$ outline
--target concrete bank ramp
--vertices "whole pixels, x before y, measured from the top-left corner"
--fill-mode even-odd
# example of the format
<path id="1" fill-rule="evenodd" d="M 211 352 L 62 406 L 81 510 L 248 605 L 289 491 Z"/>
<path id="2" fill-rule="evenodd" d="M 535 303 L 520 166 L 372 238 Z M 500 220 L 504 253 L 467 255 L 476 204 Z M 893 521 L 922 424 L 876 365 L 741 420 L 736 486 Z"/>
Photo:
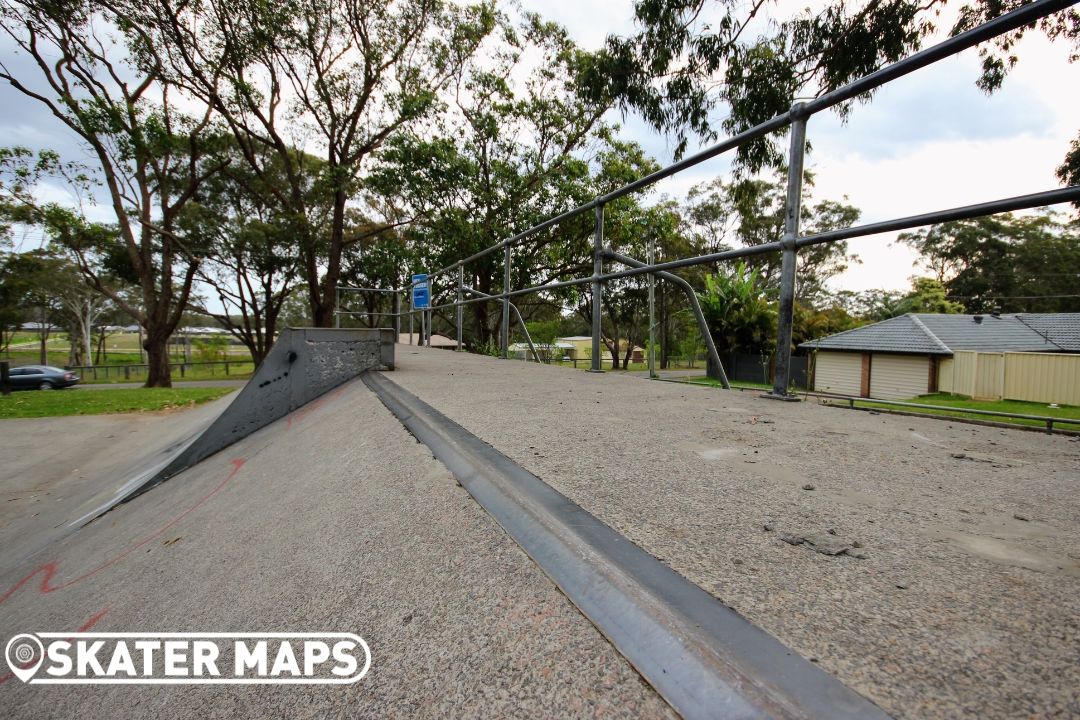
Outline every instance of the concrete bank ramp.
<path id="1" fill-rule="evenodd" d="M 81 514 L 69 524 L 76 527 L 100 515 L 116 505 L 127 501 L 325 394 L 365 371 L 372 369 L 392 370 L 394 366 L 394 334 L 390 329 L 342 329 L 286 328 L 280 334 L 270 352 L 244 388 L 228 404 L 222 403 L 215 415 L 203 415 L 190 424 L 164 449 L 142 458 L 102 491 L 83 504 Z"/>

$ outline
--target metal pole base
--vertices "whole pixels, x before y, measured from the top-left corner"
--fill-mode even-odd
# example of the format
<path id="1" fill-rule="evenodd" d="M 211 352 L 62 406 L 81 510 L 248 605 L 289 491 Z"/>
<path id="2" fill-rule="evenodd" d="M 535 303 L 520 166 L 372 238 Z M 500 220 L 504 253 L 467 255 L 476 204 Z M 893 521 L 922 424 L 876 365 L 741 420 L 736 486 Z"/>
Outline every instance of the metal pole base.
<path id="1" fill-rule="evenodd" d="M 607 372 L 601 369 L 597 370 L 591 369 L 589 369 L 585 372 L 601 374 Z"/>
<path id="2" fill-rule="evenodd" d="M 760 395 L 761 398 L 775 400 L 791 402 L 801 402 L 802 400 L 797 395 L 778 395 L 771 393 L 765 393 Z"/>

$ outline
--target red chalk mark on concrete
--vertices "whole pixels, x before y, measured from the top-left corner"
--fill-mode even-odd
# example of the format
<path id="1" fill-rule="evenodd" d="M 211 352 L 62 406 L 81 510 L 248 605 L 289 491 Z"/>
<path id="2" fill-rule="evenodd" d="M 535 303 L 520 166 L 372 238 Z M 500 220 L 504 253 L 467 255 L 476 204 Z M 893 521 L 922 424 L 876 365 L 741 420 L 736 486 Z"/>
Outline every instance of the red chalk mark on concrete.
<path id="1" fill-rule="evenodd" d="M 335 399 L 341 395 L 345 389 L 344 385 L 331 395 L 325 395 L 313 401 L 288 417 L 287 429 L 291 428 L 294 421 L 302 420 L 322 407 L 331 400 Z"/>
<path id="2" fill-rule="evenodd" d="M 221 484 L 181 515 L 155 533 L 127 551 L 89 572 L 63 585 L 53 586 L 51 582 L 56 570 L 58 561 L 52 561 L 34 571 L 20 581 L 0 599 L 0 605 L 14 594 L 18 589 L 36 575 L 40 573 L 44 573 L 39 590 L 42 595 L 69 587 L 112 565 L 148 543 L 166 531 L 208 500 L 230 481 L 240 469 L 245 462 L 242 458 L 231 461 L 234 468 Z"/>
<path id="3" fill-rule="evenodd" d="M 106 609 L 92 619 L 76 631 L 79 633 L 85 632 L 88 630 L 104 617 L 109 611 Z M 0 684 L 1 684 L 16 676 L 12 673 L 0 678 Z M 66 639 L 66 642 L 70 642 L 75 638 L 71 637 Z M 32 663 L 28 663 L 19 669 L 24 669 Z"/>

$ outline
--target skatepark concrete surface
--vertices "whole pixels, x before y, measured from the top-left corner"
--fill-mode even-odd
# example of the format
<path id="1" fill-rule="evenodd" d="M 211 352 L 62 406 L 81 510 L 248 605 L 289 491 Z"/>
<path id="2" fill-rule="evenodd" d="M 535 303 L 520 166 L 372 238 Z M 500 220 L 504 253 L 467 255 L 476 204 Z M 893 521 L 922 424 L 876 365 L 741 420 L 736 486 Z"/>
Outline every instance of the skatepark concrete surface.
<path id="1" fill-rule="evenodd" d="M 335 686 L 29 686 L 10 676 L 0 677 L 0 716 L 13 718 L 516 717 L 674 717 L 672 711 L 491 518 L 357 378 L 209 458 L 0 573 L 0 632 L 5 639 L 21 632 L 345 632 L 362 636 L 371 648 L 371 669 L 357 684 Z M 17 472 L 5 469 L 6 483 L 36 479 L 39 470 L 28 458 Z M 67 465 L 57 460 L 47 484 L 33 483 L 35 488 L 61 488 Z M 85 443 L 100 436 L 99 426 L 85 425 Z"/>
<path id="2" fill-rule="evenodd" d="M 761 399 L 757 394 L 650 381 L 615 373 L 595 374 L 531 363 L 398 345 L 397 370 L 386 376 L 530 471 L 614 529 L 897 718 L 1080 718 L 1080 443 L 1071 438 L 963 424 Z"/>
<path id="3" fill-rule="evenodd" d="M 190 410 L 80 416 L 0 420 L 0 438 L 4 438 L 0 470 L 0 573 L 24 562 L 50 544 L 78 530 L 87 514 L 110 502 L 131 479 L 169 460 L 179 449 L 179 445 L 207 427 L 234 399 L 235 393 Z"/>

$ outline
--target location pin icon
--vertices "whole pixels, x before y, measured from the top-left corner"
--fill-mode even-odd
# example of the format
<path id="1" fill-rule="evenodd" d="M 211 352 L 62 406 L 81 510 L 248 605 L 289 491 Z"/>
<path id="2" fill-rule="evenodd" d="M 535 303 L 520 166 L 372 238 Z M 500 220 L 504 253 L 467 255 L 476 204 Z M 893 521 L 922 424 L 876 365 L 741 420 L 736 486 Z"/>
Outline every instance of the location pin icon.
<path id="1" fill-rule="evenodd" d="M 34 675 L 44 661 L 44 649 L 42 644 L 36 636 L 29 634 L 22 634 L 14 637 L 8 642 L 5 653 L 8 664 L 14 675 L 25 683 Z"/>

